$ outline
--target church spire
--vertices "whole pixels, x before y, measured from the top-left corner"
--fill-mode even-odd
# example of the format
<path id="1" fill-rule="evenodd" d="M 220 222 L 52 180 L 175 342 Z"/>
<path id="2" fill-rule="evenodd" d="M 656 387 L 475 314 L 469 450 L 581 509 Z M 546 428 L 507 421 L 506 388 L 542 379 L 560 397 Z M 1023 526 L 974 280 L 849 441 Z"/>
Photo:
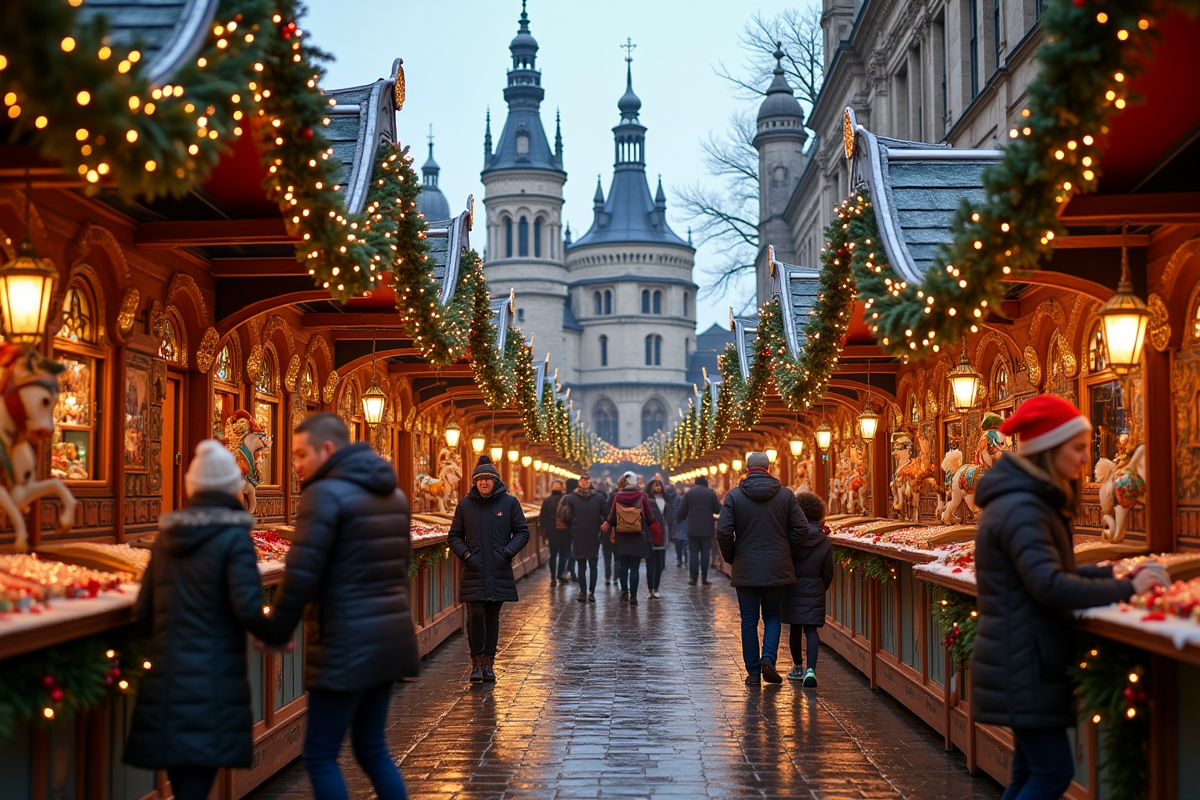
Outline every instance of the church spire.
<path id="1" fill-rule="evenodd" d="M 490 106 L 486 110 L 484 143 L 485 159 L 485 166 L 490 159 L 492 154 L 492 135 L 490 125 Z"/>
<path id="2" fill-rule="evenodd" d="M 644 171 L 645 163 L 645 136 L 646 128 L 639 123 L 640 99 L 633 91 L 632 82 L 632 52 L 637 46 L 627 37 L 627 42 L 620 47 L 626 50 L 625 60 L 627 64 L 627 83 L 625 92 L 618 101 L 618 108 L 621 115 L 619 124 L 613 128 L 615 149 L 615 166 L 617 170 L 628 169 Z"/>
<path id="3" fill-rule="evenodd" d="M 556 108 L 555 150 L 555 155 L 561 164 L 562 154 L 561 114 L 560 110 Z"/>

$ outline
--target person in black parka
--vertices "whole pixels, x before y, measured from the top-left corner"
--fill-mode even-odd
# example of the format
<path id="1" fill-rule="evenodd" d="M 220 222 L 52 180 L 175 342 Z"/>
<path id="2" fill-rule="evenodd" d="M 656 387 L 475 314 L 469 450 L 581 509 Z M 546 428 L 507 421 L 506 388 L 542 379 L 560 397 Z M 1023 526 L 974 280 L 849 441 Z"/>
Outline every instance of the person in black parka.
<path id="1" fill-rule="evenodd" d="M 419 674 L 419 657 L 408 592 L 411 555 L 409 507 L 392 467 L 365 442 L 351 444 L 347 425 L 333 413 L 321 412 L 306 419 L 293 433 L 293 464 L 302 485 L 293 543 L 286 558 L 286 568 L 270 617 L 269 646 L 290 641 L 302 615 L 305 620 L 305 687 L 309 694 L 303 757 L 316 800 L 345 797 L 347 790 L 337 761 L 347 730 L 351 730 L 355 758 L 371 781 L 380 800 L 405 798 L 404 784 L 389 751 L 384 732 L 395 681 Z"/>
<path id="2" fill-rule="evenodd" d="M 471 682 L 495 681 L 494 663 L 498 645 L 500 612 L 504 602 L 516 602 L 518 598 L 512 560 L 528 543 L 530 534 L 520 502 L 508 492 L 494 464 L 487 455 L 481 455 L 472 476 L 472 488 L 456 509 L 449 531 L 449 544 L 453 552 L 464 563 L 459 597 L 468 607 L 467 633 L 472 657 Z"/>
<path id="3" fill-rule="evenodd" d="M 246 656 L 246 631 L 261 636 L 266 630 L 261 580 L 250 532 L 255 522 L 235 497 L 245 482 L 232 454 L 219 440 L 205 440 L 198 445 L 184 481 L 190 498 L 187 508 L 163 515 L 137 603 L 137 624 L 151 639 L 148 670 L 140 684 L 124 759 L 133 766 L 166 770 L 177 800 L 205 800 L 220 767 L 250 767 L 252 762 L 252 720 Z"/>
<path id="4" fill-rule="evenodd" d="M 805 688 L 815 688 L 817 684 L 815 669 L 820 641 L 818 629 L 824 626 L 826 615 L 826 594 L 833 580 L 834 572 L 831 543 L 824 526 L 826 508 L 820 497 L 810 492 L 802 492 L 796 495 L 797 503 L 808 521 L 808 535 L 804 544 L 793 552 L 793 564 L 797 581 L 785 591 L 781 607 L 781 621 L 789 625 L 789 647 L 793 665 L 787 676 L 789 680 L 802 681 Z"/>
<path id="5" fill-rule="evenodd" d="M 715 531 L 715 516 L 720 513 L 722 505 L 715 491 L 709 487 L 707 476 L 698 476 L 695 480 L 695 485 L 683 495 L 676 511 L 678 522 L 686 524 L 689 547 L 689 585 L 695 585 L 701 575 L 704 586 L 710 584 L 708 578 L 712 544 Z"/>
<path id="6" fill-rule="evenodd" d="M 538 518 L 543 537 L 547 540 L 549 547 L 549 562 L 550 582 L 552 587 L 561 584 L 565 586 L 567 580 L 574 580 L 570 564 L 572 539 L 569 528 L 559 528 L 557 513 L 561 501 L 564 496 L 563 482 L 556 479 L 551 484 L 551 493 L 543 499 Z"/>
<path id="7" fill-rule="evenodd" d="M 593 490 L 590 476 L 586 472 L 577 480 L 577 487 L 567 493 L 560 502 L 559 514 L 569 520 L 572 539 L 572 554 L 576 561 L 576 567 L 580 590 L 577 600 L 581 602 L 595 602 L 595 590 L 598 578 L 598 562 L 601 545 L 601 528 L 607 513 L 607 504 L 605 495 Z M 571 487 L 572 481 L 568 479 L 567 486 Z"/>
<path id="8" fill-rule="evenodd" d="M 785 589 L 796 582 L 792 554 L 804 544 L 808 530 L 807 521 L 792 492 L 768 472 L 769 460 L 764 452 L 751 452 L 746 457 L 747 475 L 725 498 L 716 527 L 716 540 L 722 556 L 731 568 L 731 581 L 737 593 L 741 620 L 741 638 L 748 685 L 758 685 L 764 678 L 771 683 L 783 682 L 775 667 L 781 631 L 780 608 Z M 764 627 L 761 654 L 759 650 L 758 630 L 760 614 Z"/>
<path id="9" fill-rule="evenodd" d="M 1015 748 L 1011 779 L 1005 799 L 1037 800 L 1061 797 L 1074 776 L 1074 760 L 1066 730 L 1076 724 L 1076 708 L 1067 668 L 1075 660 L 1073 610 L 1122 601 L 1158 583 L 1149 571 L 1137 571 L 1130 580 L 1113 578 L 1111 566 L 1075 567 L 1072 522 L 1079 496 L 1076 483 L 1090 462 L 1091 424 L 1072 404 L 1051 395 L 1038 395 L 1025 402 L 999 429 L 1004 436 L 1019 435 L 1017 454 L 1005 453 L 980 481 L 975 498 L 982 509 L 976 534 L 977 630 L 970 667 L 972 711 L 977 721 L 1012 728 Z"/>

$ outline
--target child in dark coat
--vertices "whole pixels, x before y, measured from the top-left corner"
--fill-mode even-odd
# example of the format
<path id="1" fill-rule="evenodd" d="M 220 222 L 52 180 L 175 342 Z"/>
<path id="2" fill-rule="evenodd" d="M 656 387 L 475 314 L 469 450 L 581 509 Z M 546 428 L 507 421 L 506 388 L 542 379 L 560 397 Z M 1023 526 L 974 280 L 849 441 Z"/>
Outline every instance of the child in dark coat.
<path id="1" fill-rule="evenodd" d="M 815 688 L 817 684 L 815 669 L 820 641 L 818 629 L 824 625 L 826 613 L 826 594 L 833 579 L 832 545 L 826 533 L 824 524 L 826 508 L 819 496 L 810 492 L 800 492 L 795 497 L 809 524 L 809 532 L 803 546 L 794 552 L 793 561 L 797 582 L 786 591 L 781 608 L 781 621 L 789 624 L 789 644 L 793 665 L 787 676 L 790 681 L 802 681 L 804 687 Z M 802 658 L 802 640 L 806 649 L 806 658 Z"/>

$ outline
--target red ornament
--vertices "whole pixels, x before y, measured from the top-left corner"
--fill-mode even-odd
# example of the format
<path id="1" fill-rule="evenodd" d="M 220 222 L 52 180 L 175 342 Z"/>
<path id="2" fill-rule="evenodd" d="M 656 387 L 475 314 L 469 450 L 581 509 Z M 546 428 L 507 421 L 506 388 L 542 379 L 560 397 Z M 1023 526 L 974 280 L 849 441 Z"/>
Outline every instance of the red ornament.
<path id="1" fill-rule="evenodd" d="M 838 255 L 843 256 L 847 254 L 847 250 L 844 248 L 838 248 L 837 253 Z"/>
<path id="2" fill-rule="evenodd" d="M 304 141 L 311 141 L 314 137 L 314 132 L 312 128 L 305 128 L 300 131 L 299 137 Z"/>
<path id="3" fill-rule="evenodd" d="M 1081 7 L 1085 4 L 1085 0 L 1073 0 L 1073 5 L 1076 7 Z"/>
<path id="4" fill-rule="evenodd" d="M 45 674 L 41 680 L 42 686 L 48 689 L 56 685 L 56 679 L 51 674 Z"/>
<path id="5" fill-rule="evenodd" d="M 281 29 L 281 34 L 284 39 L 289 39 L 297 33 L 298 28 L 295 22 L 289 22 Z"/>
<path id="6" fill-rule="evenodd" d="M 64 693 L 61 689 L 56 687 L 51 691 L 49 695 L 51 700 L 56 703 L 62 701 L 64 697 Z"/>

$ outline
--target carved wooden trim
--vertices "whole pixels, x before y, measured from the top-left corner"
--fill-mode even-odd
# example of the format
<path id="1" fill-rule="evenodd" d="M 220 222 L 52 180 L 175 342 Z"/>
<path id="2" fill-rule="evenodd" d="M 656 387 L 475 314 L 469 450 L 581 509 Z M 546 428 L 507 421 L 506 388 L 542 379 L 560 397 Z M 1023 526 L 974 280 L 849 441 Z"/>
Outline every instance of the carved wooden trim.
<path id="1" fill-rule="evenodd" d="M 1023 355 L 1029 374 L 1029 381 L 1032 386 L 1036 388 L 1041 384 L 1042 372 L 1037 353 L 1033 347 L 1028 345 L 1024 348 Z"/>
<path id="2" fill-rule="evenodd" d="M 133 330 L 141 297 L 137 287 L 129 287 L 123 296 L 116 320 L 118 333 L 123 337 L 128 336 Z"/>
<path id="3" fill-rule="evenodd" d="M 260 371 L 262 366 L 264 355 L 263 346 L 260 344 L 254 344 L 245 363 L 245 373 L 251 381 L 257 380 Z"/>
<path id="4" fill-rule="evenodd" d="M 284 379 L 284 388 L 290 393 L 295 391 L 302 363 L 300 356 L 297 354 L 293 354 L 289 362 Z"/>
<path id="5" fill-rule="evenodd" d="M 185 292 L 193 303 L 199 316 L 200 325 L 211 326 L 214 321 L 200 289 L 192 277 L 184 273 L 176 273 L 173 278 L 168 288 L 166 299 L 168 304 L 173 304 L 176 296 L 180 291 Z"/>
<path id="6" fill-rule="evenodd" d="M 1148 333 L 1149 339 L 1157 351 L 1163 352 L 1167 350 L 1172 332 L 1169 323 L 1169 313 L 1164 301 L 1158 294 L 1152 292 L 1147 303 L 1151 316 Z"/>
<path id="7" fill-rule="evenodd" d="M 109 229 L 93 224 L 87 224 L 77 235 L 73 241 L 70 250 L 70 265 L 72 269 L 85 260 L 94 246 L 103 250 L 117 270 L 117 276 L 122 284 L 130 280 L 131 275 L 128 263 L 123 250 L 113 234 Z"/>
<path id="8" fill-rule="evenodd" d="M 1179 274 L 1181 266 L 1191 257 L 1200 257 L 1200 238 L 1195 238 L 1185 242 L 1173 253 L 1165 267 L 1159 282 L 1161 295 L 1167 296 L 1171 294 L 1174 284 Z"/>
<path id="9" fill-rule="evenodd" d="M 338 371 L 335 369 L 330 372 L 322 394 L 323 400 L 326 404 L 332 403 L 336 394 L 337 385 L 339 380 Z"/>
<path id="10" fill-rule="evenodd" d="M 202 373 L 207 374 L 214 363 L 220 338 L 215 327 L 209 326 L 204 334 L 197 350 L 195 362 L 198 370 Z"/>

